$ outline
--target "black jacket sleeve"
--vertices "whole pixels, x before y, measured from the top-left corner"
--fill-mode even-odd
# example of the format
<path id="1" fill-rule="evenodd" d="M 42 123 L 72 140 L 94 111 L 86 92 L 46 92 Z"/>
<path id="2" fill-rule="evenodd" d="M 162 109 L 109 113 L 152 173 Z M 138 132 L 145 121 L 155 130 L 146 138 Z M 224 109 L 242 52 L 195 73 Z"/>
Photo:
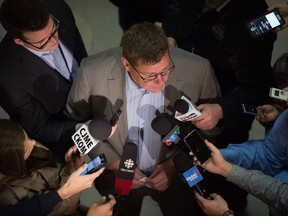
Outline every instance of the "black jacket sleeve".
<path id="1" fill-rule="evenodd" d="M 46 194 L 40 195 L 36 197 L 34 197 L 28 200 L 23 200 L 18 203 L 14 205 L 9 205 L 4 207 L 0 207 L 0 215 L 3 216 L 13 216 L 17 215 L 28 216 L 44 216 L 51 212 L 54 207 L 60 202 L 63 200 L 61 198 L 55 189 L 52 191 Z"/>

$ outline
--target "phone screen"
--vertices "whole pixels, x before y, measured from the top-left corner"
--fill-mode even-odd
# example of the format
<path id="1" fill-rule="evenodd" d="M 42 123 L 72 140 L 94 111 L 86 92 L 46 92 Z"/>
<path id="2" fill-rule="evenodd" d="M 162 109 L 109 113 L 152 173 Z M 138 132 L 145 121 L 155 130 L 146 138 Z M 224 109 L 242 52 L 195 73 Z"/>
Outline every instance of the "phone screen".
<path id="1" fill-rule="evenodd" d="M 200 162 L 200 163 L 204 163 L 205 162 L 210 158 L 211 154 L 210 150 L 208 148 L 205 143 L 203 139 L 200 135 L 197 130 L 194 130 L 188 134 L 184 139 L 184 141 L 188 148 L 190 149 Z"/>
<path id="2" fill-rule="evenodd" d="M 96 156 L 94 159 L 89 162 L 87 168 L 80 174 L 82 175 L 89 174 L 97 171 L 98 170 L 105 164 L 106 160 L 105 155 L 103 154 L 99 154 L 101 155 Z"/>
<path id="3" fill-rule="evenodd" d="M 278 11 L 276 10 L 273 11 L 268 13 L 250 21 L 246 23 L 247 26 L 252 37 L 257 37 L 278 27 L 284 24 L 285 22 Z"/>

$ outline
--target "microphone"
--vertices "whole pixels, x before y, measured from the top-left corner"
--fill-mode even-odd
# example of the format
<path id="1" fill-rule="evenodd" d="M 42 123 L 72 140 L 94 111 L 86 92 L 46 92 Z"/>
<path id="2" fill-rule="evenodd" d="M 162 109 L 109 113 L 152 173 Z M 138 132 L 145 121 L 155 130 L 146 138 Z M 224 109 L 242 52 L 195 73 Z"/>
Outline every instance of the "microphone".
<path id="1" fill-rule="evenodd" d="M 77 147 L 79 152 L 83 155 L 84 155 L 90 152 L 99 142 L 99 141 L 103 141 L 107 139 L 110 136 L 112 129 L 111 123 L 106 119 L 103 117 L 95 117 L 94 119 L 90 121 L 89 125 L 84 124 L 72 135 L 72 139 L 74 143 Z"/>
<path id="2" fill-rule="evenodd" d="M 183 122 L 183 123 L 176 121 L 173 117 L 171 118 L 167 115 L 156 116 L 152 121 L 151 124 L 152 129 L 160 135 L 162 143 L 168 148 L 171 149 L 177 146 L 181 148 L 182 150 L 188 154 L 190 150 L 182 143 L 183 134 L 185 133 L 186 134 L 190 131 L 196 127 L 189 122 Z M 180 124 L 185 126 L 180 129 Z"/>
<path id="3" fill-rule="evenodd" d="M 172 122 L 168 120 L 167 116 L 158 116 L 152 120 L 151 125 L 152 129 L 160 135 L 161 135 L 161 141 L 167 148 L 171 149 L 177 146 L 185 153 L 189 156 L 189 152 L 193 153 L 201 163 L 203 163 L 210 158 L 211 154 L 210 150 L 208 148 L 205 143 L 203 138 L 195 127 L 191 122 L 178 122 L 178 124 L 172 124 Z"/>
<path id="4" fill-rule="evenodd" d="M 114 194 L 116 201 L 116 203 L 113 209 L 113 216 L 120 215 L 122 215 L 122 206 L 123 206 L 127 196 L 130 192 L 134 176 L 135 168 L 136 168 L 137 152 L 137 145 L 133 143 L 126 143 L 124 146 L 122 155 L 119 167 L 119 169 L 116 173 L 115 190 L 115 194 Z"/>
<path id="5" fill-rule="evenodd" d="M 185 96 L 181 96 L 181 98 L 176 100 L 174 103 L 174 107 L 176 111 L 174 117 L 178 120 L 182 122 L 189 121 L 198 117 L 202 114 L 201 113 L 194 104 L 189 101 Z"/>
<path id="6" fill-rule="evenodd" d="M 209 194 L 204 188 L 201 182 L 204 179 L 200 171 L 197 166 L 194 166 L 191 160 L 186 154 L 182 153 L 175 155 L 173 159 L 174 166 L 178 172 L 183 182 L 191 188 L 195 189 L 199 194 L 206 198 L 209 198 Z"/>

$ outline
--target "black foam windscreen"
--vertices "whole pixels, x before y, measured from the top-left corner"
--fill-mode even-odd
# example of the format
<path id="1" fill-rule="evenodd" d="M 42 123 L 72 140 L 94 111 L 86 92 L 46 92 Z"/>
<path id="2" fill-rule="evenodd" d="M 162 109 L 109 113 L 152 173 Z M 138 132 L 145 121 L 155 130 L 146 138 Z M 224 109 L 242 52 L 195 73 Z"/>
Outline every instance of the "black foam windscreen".
<path id="1" fill-rule="evenodd" d="M 189 108 L 189 104 L 184 100 L 182 99 L 178 99 L 174 102 L 174 106 L 175 110 L 183 114 L 188 112 Z"/>
<path id="2" fill-rule="evenodd" d="M 133 180 L 134 176 L 135 167 L 136 167 L 137 154 L 138 150 L 137 149 L 137 145 L 129 142 L 124 145 L 123 151 L 120 162 L 119 169 L 116 173 L 116 178 L 119 178 L 127 180 Z"/>
<path id="3" fill-rule="evenodd" d="M 160 135 L 162 136 L 165 135 L 171 130 L 172 126 L 171 122 L 167 118 L 166 116 L 158 116 L 156 117 L 152 120 L 151 125 L 152 129 Z"/>
<path id="4" fill-rule="evenodd" d="M 88 128 L 89 132 L 93 138 L 94 138 L 101 141 L 106 140 L 110 135 L 112 131 L 112 127 L 110 123 L 106 118 L 102 117 L 96 117 L 89 123 Z"/>
<path id="5" fill-rule="evenodd" d="M 180 154 L 175 155 L 173 159 L 173 162 L 174 166 L 178 172 L 182 173 L 189 169 L 193 166 L 193 164 L 190 158 L 190 157 L 183 153 L 178 153 Z"/>

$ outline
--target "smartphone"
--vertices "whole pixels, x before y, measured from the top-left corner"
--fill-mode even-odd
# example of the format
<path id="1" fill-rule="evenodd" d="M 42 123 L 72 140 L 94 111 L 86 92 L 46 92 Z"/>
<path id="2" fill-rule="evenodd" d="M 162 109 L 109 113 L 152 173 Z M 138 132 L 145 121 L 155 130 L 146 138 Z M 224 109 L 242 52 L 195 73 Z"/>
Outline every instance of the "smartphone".
<path id="1" fill-rule="evenodd" d="M 263 113 L 261 109 L 257 107 L 250 105 L 244 104 L 240 104 L 242 105 L 243 113 L 257 116 L 258 115 L 263 115 Z"/>
<path id="2" fill-rule="evenodd" d="M 111 125 L 114 126 L 116 125 L 117 121 L 118 121 L 120 116 L 122 112 L 121 108 L 120 110 L 119 108 L 113 115 L 110 121 Z"/>
<path id="3" fill-rule="evenodd" d="M 103 167 L 106 162 L 106 158 L 104 154 L 99 154 L 101 155 L 96 156 L 94 159 L 89 162 L 87 167 L 81 174 L 81 175 L 90 174 L 97 171 L 102 167 Z"/>
<path id="4" fill-rule="evenodd" d="M 278 10 L 272 10 L 274 11 L 267 12 L 258 17 L 247 22 L 246 21 L 246 25 L 250 34 L 253 38 L 256 38 L 262 35 L 275 29 L 276 28 L 281 26 L 285 24 L 285 21 L 281 15 Z"/>
<path id="5" fill-rule="evenodd" d="M 281 90 L 281 89 L 274 88 L 270 88 L 269 95 L 270 97 L 282 100 L 287 101 L 288 97 L 288 91 Z"/>
<path id="6" fill-rule="evenodd" d="M 184 139 L 184 142 L 186 146 L 190 149 L 200 162 L 202 164 L 206 162 L 211 156 L 211 152 L 206 145 L 204 141 L 204 140 L 196 129 L 195 129 L 187 135 Z"/>

